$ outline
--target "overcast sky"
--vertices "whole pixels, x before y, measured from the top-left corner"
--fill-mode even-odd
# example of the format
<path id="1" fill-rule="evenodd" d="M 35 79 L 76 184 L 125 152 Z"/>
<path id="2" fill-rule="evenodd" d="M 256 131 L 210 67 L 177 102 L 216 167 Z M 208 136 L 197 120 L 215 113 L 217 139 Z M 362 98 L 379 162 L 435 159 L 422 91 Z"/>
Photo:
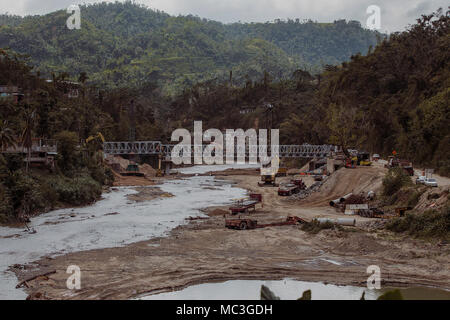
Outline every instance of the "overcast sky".
<path id="1" fill-rule="evenodd" d="M 320 22 L 331 22 L 337 19 L 358 20 L 365 26 L 368 15 L 365 11 L 369 5 L 378 5 L 381 10 L 381 32 L 388 32 L 401 31 L 414 22 L 421 14 L 430 13 L 440 7 L 447 8 L 449 4 L 449 0 L 136 0 L 135 2 L 144 4 L 151 8 L 161 10 L 173 15 L 184 14 L 190 14 L 227 23 L 239 21 L 246 22 L 262 22 L 269 21 L 279 18 L 295 18 L 316 20 Z M 72 4 L 102 2 L 99 0 L 0 0 L 0 13 L 7 13 L 20 15 L 37 14 L 42 14 L 65 8 Z"/>

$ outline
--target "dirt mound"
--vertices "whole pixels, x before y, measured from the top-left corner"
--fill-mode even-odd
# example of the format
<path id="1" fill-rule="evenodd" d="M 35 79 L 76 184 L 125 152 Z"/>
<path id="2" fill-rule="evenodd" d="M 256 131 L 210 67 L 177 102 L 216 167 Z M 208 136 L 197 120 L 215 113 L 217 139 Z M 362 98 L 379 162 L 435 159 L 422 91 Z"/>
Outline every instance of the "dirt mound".
<path id="1" fill-rule="evenodd" d="M 450 188 L 446 185 L 445 187 L 431 188 L 423 193 L 420 197 L 417 204 L 414 209 L 421 211 L 425 211 L 431 209 L 439 209 L 446 205 L 448 201 L 450 192 Z"/>
<path id="2" fill-rule="evenodd" d="M 144 165 L 139 165 L 139 169 L 143 174 L 144 172 L 145 177 L 155 177 L 156 175 L 156 170 L 152 168 L 149 164 L 142 164 Z"/>
<path id="3" fill-rule="evenodd" d="M 343 168 L 337 171 L 327 178 L 321 187 L 320 192 L 313 194 L 305 200 L 308 204 L 316 206 L 326 206 L 330 201 L 341 197 L 349 193 L 358 194 L 362 193 L 366 195 L 368 191 L 378 191 L 381 187 L 385 169 L 373 167 L 359 167 L 354 169 L 349 169 Z"/>
<path id="4" fill-rule="evenodd" d="M 357 253 L 362 254 L 366 254 L 382 252 L 390 248 L 380 243 L 380 242 L 373 238 L 364 234 L 354 234 L 348 237 L 341 239 L 337 239 L 336 244 L 332 250 L 335 253 L 339 253 L 343 254 L 351 252 L 353 254 Z"/>

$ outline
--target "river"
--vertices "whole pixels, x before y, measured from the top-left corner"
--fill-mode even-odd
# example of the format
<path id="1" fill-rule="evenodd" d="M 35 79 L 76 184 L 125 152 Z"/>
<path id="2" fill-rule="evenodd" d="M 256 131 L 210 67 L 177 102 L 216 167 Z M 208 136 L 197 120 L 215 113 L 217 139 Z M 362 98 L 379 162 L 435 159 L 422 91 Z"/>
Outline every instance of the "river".
<path id="1" fill-rule="evenodd" d="M 90 206 L 56 210 L 34 217 L 28 227 L 36 231 L 35 234 L 21 228 L 0 227 L 0 299 L 26 299 L 26 293 L 20 289 L 15 289 L 17 282 L 15 274 L 7 270 L 11 265 L 29 263 L 37 260 L 42 257 L 60 255 L 72 252 L 103 248 L 123 246 L 132 243 L 166 235 L 175 227 L 186 222 L 185 218 L 192 216 L 199 216 L 203 215 L 200 209 L 211 206 L 225 205 L 234 199 L 245 196 L 246 191 L 242 189 L 233 187 L 231 183 L 216 180 L 209 176 L 195 176 L 187 178 L 166 181 L 159 185 L 162 191 L 171 193 L 173 197 L 156 199 L 149 201 L 137 202 L 128 200 L 127 195 L 138 192 L 132 187 L 124 187 L 114 188 L 111 192 L 103 194 L 102 199 Z M 198 166 L 178 170 L 183 173 L 202 173 L 214 170 L 224 170 L 230 167 L 244 168 L 249 166 L 224 166 L 219 167 L 213 166 Z"/>

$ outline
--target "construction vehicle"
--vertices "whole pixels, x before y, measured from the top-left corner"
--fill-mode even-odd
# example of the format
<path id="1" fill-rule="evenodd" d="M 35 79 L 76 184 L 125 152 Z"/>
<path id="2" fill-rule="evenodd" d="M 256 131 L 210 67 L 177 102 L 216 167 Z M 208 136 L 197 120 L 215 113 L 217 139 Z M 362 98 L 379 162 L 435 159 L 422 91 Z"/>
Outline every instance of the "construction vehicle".
<path id="1" fill-rule="evenodd" d="M 388 157 L 388 163 L 384 166 L 388 169 L 398 167 L 402 168 L 408 175 L 413 176 L 414 174 L 414 170 L 411 162 L 407 160 L 402 160 L 396 157 L 398 156 L 394 155 Z"/>
<path id="2" fill-rule="evenodd" d="M 272 158 L 271 162 L 265 165 L 262 165 L 260 169 L 261 179 L 260 183 L 259 181 L 257 186 L 270 186 L 277 187 L 278 185 L 276 182 L 276 173 L 278 172 L 279 164 L 280 161 L 278 157 L 273 157 L 275 158 Z M 277 168 L 277 172 L 274 172 L 274 168 Z"/>
<path id="3" fill-rule="evenodd" d="M 371 166 L 372 162 L 370 160 L 370 154 L 367 152 L 359 152 L 357 155 L 357 165 L 362 166 Z"/>
<path id="4" fill-rule="evenodd" d="M 304 179 L 298 178 L 293 178 L 295 179 L 291 179 L 291 183 L 296 185 L 300 187 L 300 190 L 304 190 L 306 189 L 306 185 L 303 180 Z"/>
<path id="5" fill-rule="evenodd" d="M 303 219 L 296 216 L 288 216 L 285 221 L 271 223 L 265 224 L 257 224 L 257 220 L 247 219 L 231 219 L 225 221 L 225 227 L 231 229 L 236 229 L 241 230 L 261 228 L 277 226 L 294 225 L 308 222 Z"/>
<path id="6" fill-rule="evenodd" d="M 288 184 L 284 184 L 279 187 L 278 191 L 278 195 L 281 196 L 289 196 L 300 192 L 300 186 L 290 183 Z"/>
<path id="7" fill-rule="evenodd" d="M 249 213 L 249 209 L 253 209 L 253 212 L 256 211 L 256 206 L 258 203 L 262 203 L 262 194 L 251 193 L 249 197 L 238 199 L 236 200 L 235 204 L 230 207 L 229 209 L 232 215 L 234 215 L 240 213 Z"/>
<path id="8" fill-rule="evenodd" d="M 123 176 L 136 176 L 143 177 L 144 175 L 144 173 L 140 172 L 139 169 L 138 165 L 134 163 L 129 163 L 126 169 L 127 170 L 120 173 Z"/>
<path id="9" fill-rule="evenodd" d="M 105 139 L 103 135 L 99 132 L 98 131 L 96 135 L 92 135 L 85 139 L 86 144 L 87 144 L 95 139 L 97 139 L 97 138 L 101 140 L 103 144 L 105 141 Z"/>
<path id="10" fill-rule="evenodd" d="M 278 170 L 276 176 L 279 177 L 283 176 L 283 177 L 287 176 L 287 168 L 285 167 L 282 167 L 278 168 Z"/>

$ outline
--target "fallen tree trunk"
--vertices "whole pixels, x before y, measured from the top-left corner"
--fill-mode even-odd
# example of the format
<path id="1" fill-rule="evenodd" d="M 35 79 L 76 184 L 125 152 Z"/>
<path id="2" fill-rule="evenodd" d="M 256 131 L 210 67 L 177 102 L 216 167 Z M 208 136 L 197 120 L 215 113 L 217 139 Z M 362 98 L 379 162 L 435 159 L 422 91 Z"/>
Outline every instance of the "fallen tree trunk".
<path id="1" fill-rule="evenodd" d="M 39 277 L 44 276 L 48 276 L 48 275 L 56 273 L 56 270 L 51 270 L 53 271 L 49 271 L 42 274 L 35 275 L 25 279 L 26 280 L 21 281 L 20 283 L 16 285 L 16 288 L 20 288 L 21 287 L 28 282 L 33 280 Z"/>

